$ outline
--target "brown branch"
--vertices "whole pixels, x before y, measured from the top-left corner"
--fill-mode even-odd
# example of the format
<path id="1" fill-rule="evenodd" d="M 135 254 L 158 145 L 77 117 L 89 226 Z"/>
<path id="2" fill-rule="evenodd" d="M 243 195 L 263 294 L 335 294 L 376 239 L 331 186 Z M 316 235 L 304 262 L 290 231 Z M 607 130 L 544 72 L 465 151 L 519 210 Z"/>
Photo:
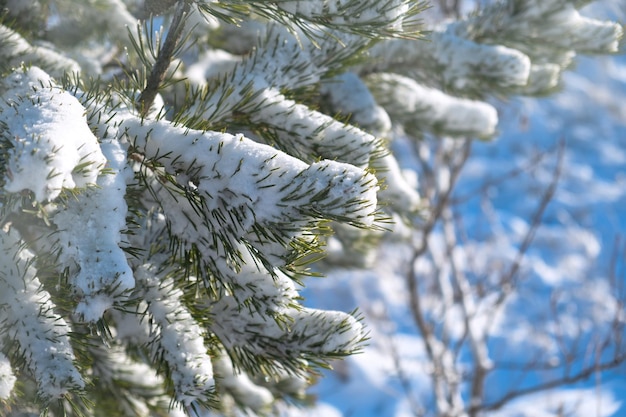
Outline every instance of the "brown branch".
<path id="1" fill-rule="evenodd" d="M 144 3 L 144 12 L 146 16 L 155 15 L 153 16 L 159 15 L 165 12 L 176 4 L 178 0 L 146 0 Z"/>
<path id="2" fill-rule="evenodd" d="M 137 107 L 142 117 L 147 115 L 155 99 L 162 82 L 169 67 L 174 54 L 182 36 L 185 24 L 186 17 L 189 13 L 190 9 L 190 4 L 188 0 L 179 0 L 176 9 L 171 25 L 165 40 L 160 50 L 156 61 L 149 76 L 145 87 L 138 99 Z"/>
<path id="3" fill-rule="evenodd" d="M 461 8 L 462 4 L 461 0 L 439 0 L 439 4 L 442 11 L 446 16 L 454 17 L 458 19 L 460 16 Z"/>
<path id="4" fill-rule="evenodd" d="M 597 373 L 617 367 L 626 361 L 626 354 L 621 354 L 615 356 L 612 360 L 601 364 L 595 364 L 584 369 L 574 375 L 568 375 L 530 387 L 524 388 L 509 392 L 500 399 L 494 402 L 480 406 L 480 410 L 496 410 L 501 408 L 512 400 L 522 396 L 559 387 L 566 385 L 570 385 L 587 379 Z"/>

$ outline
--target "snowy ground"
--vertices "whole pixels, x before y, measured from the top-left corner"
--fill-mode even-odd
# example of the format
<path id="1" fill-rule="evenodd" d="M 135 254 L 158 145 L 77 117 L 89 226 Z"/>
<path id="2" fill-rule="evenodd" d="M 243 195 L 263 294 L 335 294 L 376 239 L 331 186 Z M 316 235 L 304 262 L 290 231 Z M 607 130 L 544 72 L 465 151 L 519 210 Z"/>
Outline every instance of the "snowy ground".
<path id="1" fill-rule="evenodd" d="M 558 329 L 564 340 L 583 345 L 609 329 L 616 312 L 623 308 L 615 302 L 618 289 L 611 285 L 611 277 L 622 283 L 626 275 L 626 267 L 623 261 L 626 237 L 626 57 L 598 58 L 578 58 L 578 67 L 565 75 L 565 91 L 549 99 L 522 99 L 500 104 L 500 137 L 492 143 L 475 143 L 455 194 L 462 202 L 456 206 L 456 214 L 463 218 L 466 237 L 462 244 L 467 261 L 484 270 L 499 262 L 509 262 L 529 228 L 540 199 L 552 180 L 560 148 L 562 152 L 562 172 L 554 195 L 542 217 L 542 223 L 522 265 L 524 280 L 514 300 L 509 303 L 505 314 L 495 326 L 489 349 L 495 364 L 524 363 L 543 351 L 548 360 L 558 360 L 558 347 L 545 335 Z M 327 373 L 315 390 L 324 409 L 317 411 L 316 416 L 389 417 L 415 416 L 414 409 L 432 410 L 432 397 L 423 345 L 409 312 L 404 277 L 407 248 L 390 244 L 383 248 L 374 270 L 347 270 L 319 280 L 309 280 L 305 294 L 308 304 L 323 308 L 349 310 L 358 306 L 366 316 L 372 339 L 364 353 L 337 364 L 334 372 Z M 596 374 L 584 381 L 519 398 L 491 415 L 500 417 L 585 416 L 626 416 L 626 366 Z M 549 376 L 541 373 L 525 374 L 523 379 L 519 371 L 496 368 L 487 384 L 487 398 L 495 399 L 514 384 L 518 387 L 528 386 Z M 508 177 L 515 168 L 527 166 L 533 160 L 538 161 L 519 175 Z M 618 2 L 605 2 L 622 16 L 626 14 Z M 453 317 L 449 326 L 454 334 L 455 325 Z M 585 356 L 573 365 L 583 366 Z"/>

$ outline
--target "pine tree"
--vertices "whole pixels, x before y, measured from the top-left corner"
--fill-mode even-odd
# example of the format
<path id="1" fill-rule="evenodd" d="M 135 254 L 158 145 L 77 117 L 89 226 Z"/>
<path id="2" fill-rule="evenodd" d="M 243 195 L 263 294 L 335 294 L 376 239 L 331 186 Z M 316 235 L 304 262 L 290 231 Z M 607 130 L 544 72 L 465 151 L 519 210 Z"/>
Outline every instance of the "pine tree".
<path id="1" fill-rule="evenodd" d="M 367 263 L 367 251 L 385 232 L 392 220 L 418 226 L 428 207 L 414 186 L 405 178 L 387 144 L 400 134 L 419 140 L 425 136 L 492 138 L 496 134 L 497 112 L 488 99 L 517 94 L 546 94 L 558 88 L 559 74 L 570 65 L 575 54 L 616 52 L 622 32 L 620 25 L 583 18 L 577 11 L 585 1 L 506 0 L 483 8 L 470 17 L 434 28 L 425 41 L 419 31 L 424 3 L 404 0 L 285 1 L 125 0 L 3 0 L 4 18 L 0 27 L 0 95 L 0 243 L 0 405 L 3 415 L 45 411 L 54 416 L 273 414 L 280 402 L 307 401 L 305 389 L 330 360 L 357 352 L 368 337 L 359 315 L 304 307 L 298 289 L 318 271 L 315 266 L 331 237 L 342 245 L 343 262 Z"/>

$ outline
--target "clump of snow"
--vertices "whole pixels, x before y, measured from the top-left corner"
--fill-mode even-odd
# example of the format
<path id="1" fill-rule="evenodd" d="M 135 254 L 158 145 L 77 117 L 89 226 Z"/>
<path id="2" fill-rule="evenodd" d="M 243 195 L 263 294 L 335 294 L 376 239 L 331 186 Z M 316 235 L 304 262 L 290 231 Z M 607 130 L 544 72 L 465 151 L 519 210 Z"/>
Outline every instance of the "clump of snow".
<path id="1" fill-rule="evenodd" d="M 379 192 L 378 197 L 381 202 L 392 205 L 393 209 L 400 213 L 409 213 L 416 212 L 421 206 L 421 198 L 417 191 L 417 180 L 415 177 L 411 182 L 410 174 L 402 171 L 396 159 L 390 154 L 376 160 L 373 165 L 376 170 L 378 177 L 384 185 Z"/>
<path id="2" fill-rule="evenodd" d="M 258 313 L 240 309 L 238 301 L 233 297 L 224 297 L 212 305 L 212 310 L 216 316 L 215 324 L 212 329 L 226 347 L 243 349 L 254 354 L 266 354 L 275 355 L 288 349 L 295 352 L 315 352 L 319 354 L 329 354 L 353 351 L 364 336 L 364 329 L 360 322 L 345 312 L 291 307 L 274 308 L 277 315 L 289 318 L 290 324 L 280 324 L 265 312 Z"/>
<path id="3" fill-rule="evenodd" d="M 373 68 L 394 72 L 396 65 L 410 70 L 414 68 L 426 68 L 440 78 L 446 88 L 464 91 L 482 91 L 485 85 L 490 85 L 504 88 L 521 87 L 527 85 L 532 61 L 523 52 L 500 45 L 489 45 L 477 43 L 456 34 L 457 28 L 454 24 L 446 28 L 434 30 L 427 41 L 417 42 L 400 39 L 387 40 L 374 45 L 370 51 L 371 55 L 376 58 Z"/>
<path id="4" fill-rule="evenodd" d="M 246 59 L 241 59 L 224 52 L 213 52 L 203 56 L 198 62 L 187 70 L 192 82 L 206 87 L 206 92 L 200 101 L 195 104 L 191 111 L 209 121 L 218 121 L 226 119 L 232 115 L 233 111 L 245 108 L 251 113 L 262 101 L 255 96 L 268 88 L 275 94 L 279 91 L 298 88 L 318 82 L 327 69 L 324 64 L 313 65 L 311 54 L 305 50 L 294 36 L 286 34 L 285 30 L 275 29 L 267 38 L 262 46 L 254 49 Z M 290 62 L 289 66 L 281 65 L 281 62 Z M 214 57 L 215 61 L 208 61 Z"/>
<path id="5" fill-rule="evenodd" d="M 47 36 L 55 41 L 73 45 L 79 44 L 84 39 L 106 30 L 107 36 L 123 44 L 130 46 L 128 35 L 128 28 L 133 29 L 137 26 L 138 20 L 129 10 L 126 2 L 122 0 L 99 0 L 96 8 L 92 2 L 57 2 L 55 6 L 57 19 L 52 19 L 47 30 Z"/>
<path id="6" fill-rule="evenodd" d="M 500 45 L 488 45 L 475 43 L 467 39 L 455 35 L 455 26 L 451 25 L 445 32 L 434 33 L 432 42 L 424 42 L 424 46 L 442 68 L 444 81 L 458 89 L 465 89 L 471 86 L 475 79 L 487 78 L 501 87 L 524 86 L 527 82 L 530 70 L 530 59 L 520 51 Z"/>
<path id="7" fill-rule="evenodd" d="M 227 275 L 227 280 L 238 288 L 233 296 L 241 303 L 248 299 L 255 299 L 263 302 L 263 306 L 268 310 L 278 310 L 293 303 L 298 297 L 298 292 L 295 284 L 292 278 L 278 270 L 272 271 L 271 275 L 259 270 L 256 266 L 254 257 L 247 251 L 243 245 L 239 245 L 236 249 L 240 251 L 242 262 L 243 264 L 237 273 L 233 272 Z M 228 266 L 223 262 L 218 261 L 217 266 L 225 270 Z M 265 315 L 265 310 L 260 312 Z"/>
<path id="8" fill-rule="evenodd" d="M 364 336 L 364 329 L 361 323 L 353 316 L 344 312 L 305 308 L 293 314 L 295 322 L 292 331 L 304 339 L 307 346 L 311 346 L 322 345 L 321 351 L 326 352 L 349 352 L 353 350 Z"/>
<path id="9" fill-rule="evenodd" d="M 215 360 L 214 364 L 216 372 L 220 375 L 220 385 L 224 387 L 236 400 L 245 406 L 257 412 L 269 411 L 271 405 L 274 400 L 272 393 L 267 388 L 254 384 L 246 374 L 235 370 L 229 357 L 223 354 Z"/>
<path id="10" fill-rule="evenodd" d="M 334 159 L 361 167 L 367 166 L 373 153 L 377 152 L 378 142 L 374 136 L 356 127 L 342 123 L 327 115 L 313 110 L 306 106 L 287 99 L 273 89 L 263 91 L 254 97 L 249 106 L 259 109 L 251 114 L 251 120 L 274 128 L 280 146 L 284 148 L 292 155 L 307 160 L 320 157 L 330 159 Z"/>
<path id="11" fill-rule="evenodd" d="M 215 78 L 230 71 L 235 67 L 237 63 L 241 62 L 241 57 L 234 55 L 222 50 L 209 50 L 203 52 L 196 61 L 187 67 L 185 71 L 185 75 L 189 82 L 193 85 L 201 86 L 206 84 L 208 79 Z"/>
<path id="12" fill-rule="evenodd" d="M 60 205 L 52 218 L 58 229 L 57 242 L 61 249 L 59 261 L 77 274 L 72 277 L 72 286 L 81 299 L 75 311 L 89 321 L 96 321 L 125 292 L 134 287 L 134 278 L 124 252 L 120 247 L 121 233 L 126 227 L 127 206 L 125 201 L 126 183 L 132 176 L 132 172 L 126 165 L 126 152 L 117 141 L 107 140 L 100 146 L 107 159 L 108 172 L 98 178 L 97 187 L 88 190 Z"/>
<path id="13" fill-rule="evenodd" d="M 100 171 L 106 163 L 106 159 L 100 150 L 97 140 L 87 125 L 83 106 L 70 94 L 55 86 L 50 77 L 40 69 L 33 67 L 26 70 L 13 73 L 2 81 L 4 99 L 0 105 L 0 123 L 2 123 L 2 138 L 10 144 L 6 161 L 5 190 L 12 192 L 31 190 L 39 202 L 52 200 L 60 194 L 63 188 L 85 187 L 91 184 L 95 184 Z"/>
<path id="14" fill-rule="evenodd" d="M 311 309 L 296 307 L 298 296 L 293 280 L 279 271 L 273 271 L 272 275 L 259 271 L 250 256 L 243 252 L 244 263 L 237 274 L 231 273 L 228 278 L 231 284 L 238 289 L 232 295 L 226 296 L 211 304 L 210 308 L 215 317 L 212 330 L 227 347 L 238 347 L 255 354 L 281 355 L 284 350 L 325 353 L 342 352 L 353 350 L 364 335 L 364 330 L 360 322 L 350 315 L 342 312 Z M 288 322 L 280 324 L 274 317 L 286 317 Z M 242 310 L 241 304 L 249 301 L 251 306 Z M 218 263 L 218 268 L 226 270 L 228 266 L 222 266 Z M 255 306 L 259 303 L 260 308 Z"/>
<path id="15" fill-rule="evenodd" d="M 491 137 L 495 132 L 498 121 L 497 111 L 494 107 L 484 102 L 454 97 L 446 94 L 439 90 L 422 86 L 410 78 L 395 74 L 387 73 L 379 73 L 368 77 L 366 81 L 378 101 L 389 113 L 394 118 L 400 122 L 412 125 L 417 125 L 419 129 L 433 131 L 446 135 L 458 135 L 476 137 Z"/>
<path id="16" fill-rule="evenodd" d="M 531 36 L 537 39 L 541 39 L 559 47 L 578 51 L 582 53 L 598 53 L 617 52 L 619 48 L 619 40 L 623 34 L 623 28 L 617 22 L 603 21 L 583 16 L 576 8 L 581 6 L 569 2 L 533 0 L 524 6 L 520 13 L 513 19 L 507 19 L 505 28 L 506 32 L 515 33 L 519 36 L 528 36 L 528 30 L 529 24 L 533 24 L 534 30 Z"/>
<path id="17" fill-rule="evenodd" d="M 523 91 L 527 94 L 531 95 L 535 94 L 539 94 L 554 88 L 558 85 L 562 69 L 560 65 L 548 63 L 544 64 L 532 64 L 527 85 L 523 87 Z"/>
<path id="18" fill-rule="evenodd" d="M 355 72 L 346 72 L 322 83 L 322 94 L 326 96 L 332 104 L 334 108 L 343 114 L 350 116 L 350 123 L 364 129 L 378 137 L 387 137 L 391 131 L 391 121 L 385 111 L 380 107 L 367 86 Z"/>
<path id="19" fill-rule="evenodd" d="M 3 25 L 0 25 L 0 57 L 5 61 L 6 66 L 18 67 L 22 64 L 35 65 L 44 69 L 54 76 L 61 76 L 65 73 L 77 73 L 81 71 L 79 64 L 73 60 L 60 54 L 55 51 L 44 46 L 32 45 L 16 32 Z M 8 10 L 17 11 L 9 5 Z"/>
<path id="20" fill-rule="evenodd" d="M 9 398 L 13 389 L 16 379 L 15 375 L 14 375 L 12 370 L 11 365 L 8 359 L 4 354 L 0 352 L 0 400 L 5 400 Z"/>

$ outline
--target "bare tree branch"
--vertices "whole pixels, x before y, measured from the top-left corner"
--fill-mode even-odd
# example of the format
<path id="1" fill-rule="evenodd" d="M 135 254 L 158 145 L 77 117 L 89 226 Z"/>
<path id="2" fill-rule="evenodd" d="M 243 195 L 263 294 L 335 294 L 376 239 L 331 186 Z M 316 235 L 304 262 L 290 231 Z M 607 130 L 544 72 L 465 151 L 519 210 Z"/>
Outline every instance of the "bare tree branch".
<path id="1" fill-rule="evenodd" d="M 447 206 L 442 215 L 447 256 L 451 269 L 451 276 L 458 293 L 460 300 L 460 305 L 464 320 L 465 332 L 469 341 L 473 359 L 473 375 L 470 387 L 470 404 L 478 404 L 482 403 L 484 390 L 485 380 L 493 365 L 488 355 L 487 346 L 484 335 L 479 334 L 472 321 L 475 316 L 477 311 L 472 288 L 465 274 L 457 267 L 457 263 L 453 252 L 457 244 L 451 208 Z M 474 416 L 477 414 L 470 409 L 470 416 Z"/>
<path id="2" fill-rule="evenodd" d="M 554 197 L 561 174 L 563 166 L 563 161 L 565 148 L 565 144 L 562 140 L 558 148 L 557 159 L 551 182 L 541 197 L 538 206 L 533 215 L 530 222 L 530 227 L 525 235 L 517 252 L 516 257 L 507 273 L 503 275 L 500 281 L 502 290 L 494 305 L 495 308 L 500 308 L 514 289 L 516 277 L 521 267 L 524 258 L 533 241 L 537 231 L 542 224 L 542 218 L 550 202 Z"/>
<path id="3" fill-rule="evenodd" d="M 573 375 L 568 375 L 535 385 L 531 387 L 524 388 L 509 392 L 498 400 L 481 406 L 481 410 L 496 410 L 501 408 L 512 400 L 526 395 L 538 392 L 545 391 L 565 385 L 570 385 L 587 379 L 597 373 L 614 368 L 626 361 L 626 354 L 623 353 L 616 356 L 610 361 L 593 365 L 586 368 Z"/>
<path id="4" fill-rule="evenodd" d="M 424 409 L 416 400 L 413 396 L 410 378 L 408 377 L 403 369 L 402 363 L 402 359 L 396 347 L 396 345 L 392 335 L 388 335 L 389 346 L 396 371 L 401 386 L 404 392 L 413 415 L 416 417 L 424 417 Z"/>
<path id="5" fill-rule="evenodd" d="M 447 164 L 450 172 L 447 183 L 442 183 L 431 177 L 429 183 L 432 187 L 429 194 L 437 199 L 429 216 L 421 231 L 421 239 L 415 247 L 406 276 L 410 306 L 414 321 L 422 335 L 427 355 L 433 367 L 432 374 L 432 380 L 435 393 L 436 407 L 440 416 L 457 416 L 459 411 L 463 409 L 459 391 L 460 377 L 456 374 L 451 353 L 442 341 L 437 338 L 433 328 L 428 322 L 424 313 L 415 270 L 415 265 L 418 258 L 427 252 L 430 235 L 439 221 L 445 209 L 448 205 L 450 197 L 460 173 L 470 153 L 472 140 L 466 139 L 461 144 L 459 154 L 456 147 L 452 149 L 440 149 L 439 157 Z M 421 162 L 427 167 L 426 161 Z"/>

